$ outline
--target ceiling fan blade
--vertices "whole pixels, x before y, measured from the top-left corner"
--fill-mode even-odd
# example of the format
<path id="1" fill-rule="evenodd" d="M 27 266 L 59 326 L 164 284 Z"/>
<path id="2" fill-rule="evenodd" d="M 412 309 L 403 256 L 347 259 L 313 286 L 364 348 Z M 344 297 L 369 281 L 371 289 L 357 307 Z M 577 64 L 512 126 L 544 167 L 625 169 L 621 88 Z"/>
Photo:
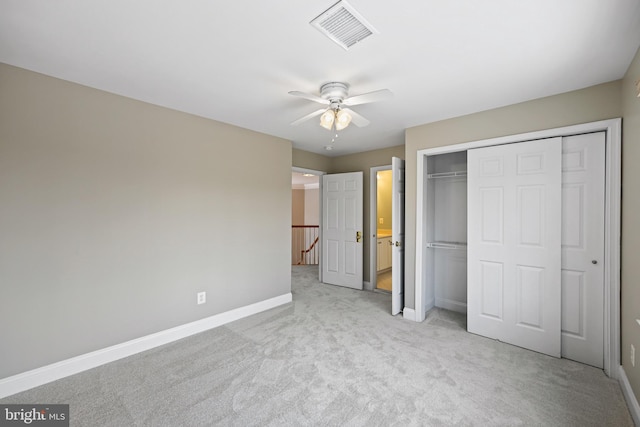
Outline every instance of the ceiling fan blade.
<path id="1" fill-rule="evenodd" d="M 355 124 L 356 126 L 360 127 L 364 127 L 370 124 L 370 121 L 359 114 L 352 110 L 347 108 L 343 108 L 342 110 L 349 113 L 350 114 L 352 119 L 351 122 Z"/>
<path id="2" fill-rule="evenodd" d="M 374 102 L 380 101 L 391 98 L 393 94 L 390 90 L 386 89 L 383 89 L 371 92 L 346 98 L 343 102 L 344 105 L 351 106 Z"/>
<path id="3" fill-rule="evenodd" d="M 315 95 L 303 92 L 297 91 L 290 91 L 289 94 L 295 96 L 303 98 L 312 101 L 320 103 L 325 105 L 329 105 L 330 101 L 328 100 Z"/>
<path id="4" fill-rule="evenodd" d="M 320 109 L 313 112 L 298 119 L 291 123 L 292 126 L 295 126 L 314 117 L 318 116 L 325 112 L 328 109 Z"/>

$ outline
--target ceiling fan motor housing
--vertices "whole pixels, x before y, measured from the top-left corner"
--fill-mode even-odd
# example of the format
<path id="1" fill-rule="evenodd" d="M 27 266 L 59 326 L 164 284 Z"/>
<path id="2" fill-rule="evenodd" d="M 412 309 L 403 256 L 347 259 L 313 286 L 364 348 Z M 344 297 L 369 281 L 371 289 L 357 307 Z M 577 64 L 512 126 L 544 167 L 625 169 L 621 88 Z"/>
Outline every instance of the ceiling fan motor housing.
<path id="1" fill-rule="evenodd" d="M 323 84 L 320 89 L 321 97 L 330 101 L 331 101 L 332 105 L 335 103 L 340 104 L 343 100 L 347 98 L 348 94 L 348 85 L 344 83 L 338 82 L 328 82 L 330 83 Z"/>

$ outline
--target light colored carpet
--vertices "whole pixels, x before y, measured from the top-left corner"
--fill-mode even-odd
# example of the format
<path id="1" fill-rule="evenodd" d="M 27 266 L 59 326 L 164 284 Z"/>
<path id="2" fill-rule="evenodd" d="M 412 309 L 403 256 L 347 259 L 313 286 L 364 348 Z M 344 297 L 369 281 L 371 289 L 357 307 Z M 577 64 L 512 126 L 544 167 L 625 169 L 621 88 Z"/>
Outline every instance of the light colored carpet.
<path id="1" fill-rule="evenodd" d="M 567 360 L 553 358 L 467 333 L 464 315 L 435 309 L 422 324 L 390 316 L 390 294 L 358 291 L 318 283 L 316 266 L 293 266 L 293 303 L 285 306 L 3 399 L 1 403 L 70 403 L 72 426 L 198 426 L 205 425 L 240 426 L 315 425 L 384 426 L 439 425 L 488 426 L 633 426 L 618 383 L 606 377 L 600 370 Z"/>

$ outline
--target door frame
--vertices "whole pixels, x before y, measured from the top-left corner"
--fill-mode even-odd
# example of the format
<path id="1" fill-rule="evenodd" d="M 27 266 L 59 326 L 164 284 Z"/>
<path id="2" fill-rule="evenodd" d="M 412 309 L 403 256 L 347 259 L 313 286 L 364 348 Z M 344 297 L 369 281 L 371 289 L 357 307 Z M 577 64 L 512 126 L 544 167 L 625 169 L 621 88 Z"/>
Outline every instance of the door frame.
<path id="1" fill-rule="evenodd" d="M 395 316 L 403 311 L 404 307 L 405 273 L 404 267 L 405 249 L 406 240 L 405 235 L 405 225 L 406 173 L 406 160 L 393 156 L 392 161 L 392 239 L 393 244 L 391 252 L 392 278 L 392 307 L 391 314 Z"/>
<path id="2" fill-rule="evenodd" d="M 433 307 L 433 302 L 424 301 L 426 293 L 425 266 L 426 245 L 425 208 L 426 198 L 424 193 L 426 188 L 425 182 L 427 170 L 426 161 L 427 156 L 467 150 L 476 148 L 555 137 L 559 137 L 603 131 L 605 132 L 605 209 L 604 306 L 604 371 L 610 377 L 618 379 L 619 373 L 617 368 L 620 364 L 620 291 L 621 207 L 621 118 L 612 119 L 493 138 L 421 150 L 417 152 L 416 236 L 415 259 L 415 312 L 409 311 L 413 316 L 404 317 L 420 322 L 424 320 L 427 311 Z"/>
<path id="3" fill-rule="evenodd" d="M 319 224 L 322 219 L 323 198 L 322 197 L 322 176 L 328 173 L 327 172 L 292 166 L 292 172 L 307 173 L 313 174 L 318 176 L 319 186 L 319 214 L 318 212 Z M 319 229 L 318 242 L 319 247 L 318 256 L 318 273 L 319 281 L 322 282 L 322 265 L 323 267 L 322 246 L 321 244 L 322 240 L 322 228 L 320 225 Z"/>
<path id="4" fill-rule="evenodd" d="M 370 212 L 369 216 L 370 246 L 370 251 L 369 255 L 370 259 L 370 280 L 364 284 L 366 290 L 375 290 L 377 286 L 377 203 L 377 172 L 392 169 L 392 164 L 380 166 L 370 168 Z"/>

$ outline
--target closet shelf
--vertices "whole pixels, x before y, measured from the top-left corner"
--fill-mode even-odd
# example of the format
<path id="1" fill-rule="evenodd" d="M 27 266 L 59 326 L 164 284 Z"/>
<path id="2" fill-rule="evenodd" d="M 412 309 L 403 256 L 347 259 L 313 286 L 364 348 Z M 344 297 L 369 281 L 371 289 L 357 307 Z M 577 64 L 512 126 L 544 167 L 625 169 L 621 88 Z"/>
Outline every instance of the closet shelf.
<path id="1" fill-rule="evenodd" d="M 463 242 L 444 242 L 441 241 L 437 242 L 431 242 L 427 243 L 427 248 L 442 249 L 466 249 L 467 247 L 467 243 Z"/>
<path id="2" fill-rule="evenodd" d="M 427 174 L 427 178 L 431 179 L 436 178 L 440 178 L 461 177 L 466 177 L 467 175 L 467 171 L 454 171 L 452 172 L 446 172 Z"/>

